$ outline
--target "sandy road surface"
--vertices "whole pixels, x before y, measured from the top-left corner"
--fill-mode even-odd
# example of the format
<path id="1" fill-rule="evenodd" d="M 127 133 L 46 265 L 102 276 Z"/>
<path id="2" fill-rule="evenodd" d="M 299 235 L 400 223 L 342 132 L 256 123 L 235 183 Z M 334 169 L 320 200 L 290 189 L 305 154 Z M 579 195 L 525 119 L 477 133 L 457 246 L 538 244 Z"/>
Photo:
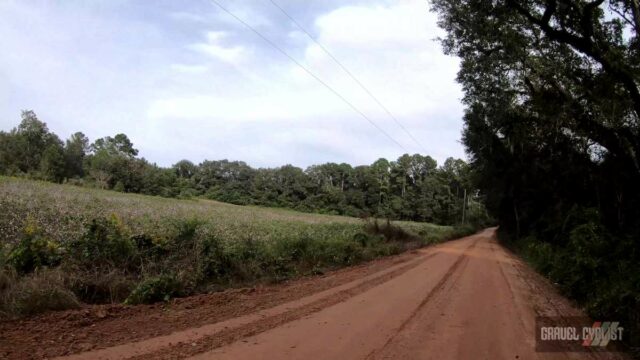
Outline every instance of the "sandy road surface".
<path id="1" fill-rule="evenodd" d="M 219 321 L 197 322 L 197 316 L 207 305 L 182 313 L 181 317 L 192 317 L 193 324 L 176 323 L 176 331 L 171 332 L 156 326 L 156 322 L 171 325 L 170 315 L 148 315 L 148 328 L 158 329 L 155 334 L 148 333 L 132 343 L 108 333 L 85 341 L 93 342 L 84 353 L 70 343 L 65 359 L 171 359 L 182 358 L 205 359 L 520 359 L 613 358 L 614 354 L 568 353 L 535 353 L 534 348 L 534 324 L 536 315 L 559 316 L 574 316 L 582 314 L 556 293 L 548 283 L 495 242 L 493 228 L 479 234 L 403 255 L 393 261 L 387 260 L 339 272 L 322 279 L 308 279 L 283 290 L 275 289 L 271 295 L 291 290 L 290 296 L 281 297 L 269 307 L 247 308 Z M 110 321 L 96 325 L 126 333 L 127 328 L 115 326 L 128 320 L 115 315 Z M 129 329 L 133 334 L 145 333 L 144 323 L 137 323 Z M 15 353 L 27 357 L 31 354 L 56 355 L 45 352 L 20 353 L 18 348 Z M 268 296 L 256 295 L 258 301 L 270 301 Z M 22 325 L 22 330 L 28 331 L 30 325 Z M 242 297 L 228 300 L 242 302 Z"/>

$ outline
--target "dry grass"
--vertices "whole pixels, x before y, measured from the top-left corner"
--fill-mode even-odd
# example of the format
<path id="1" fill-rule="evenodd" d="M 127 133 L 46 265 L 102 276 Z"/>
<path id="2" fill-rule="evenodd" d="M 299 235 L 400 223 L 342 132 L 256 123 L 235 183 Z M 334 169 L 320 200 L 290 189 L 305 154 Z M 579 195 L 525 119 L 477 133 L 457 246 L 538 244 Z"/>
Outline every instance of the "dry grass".
<path id="1" fill-rule="evenodd" d="M 51 310 L 62 310 L 80 307 L 80 303 L 72 292 L 68 290 L 65 281 L 65 275 L 62 271 L 44 269 L 24 277 L 20 277 L 5 270 L 0 272 L 0 287 L 5 286 L 0 293 L 0 318 L 10 318 L 30 315 Z"/>

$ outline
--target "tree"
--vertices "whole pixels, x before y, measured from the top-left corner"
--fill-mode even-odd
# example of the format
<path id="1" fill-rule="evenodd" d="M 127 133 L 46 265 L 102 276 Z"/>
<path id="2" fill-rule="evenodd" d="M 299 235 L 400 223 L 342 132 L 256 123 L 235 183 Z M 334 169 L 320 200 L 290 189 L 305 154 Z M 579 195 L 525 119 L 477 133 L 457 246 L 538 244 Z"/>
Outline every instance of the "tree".
<path id="1" fill-rule="evenodd" d="M 69 178 L 77 177 L 81 177 L 84 175 L 84 171 L 83 167 L 86 154 L 89 150 L 89 139 L 81 132 L 75 132 L 66 142 L 64 152 L 66 167 L 65 175 Z"/>
<path id="2" fill-rule="evenodd" d="M 512 241 L 568 294 L 590 311 L 592 316 L 623 318 L 631 333 L 639 329 L 640 258 L 637 241 L 640 236 L 640 193 L 637 189 L 640 179 L 640 40 L 638 35 L 640 12 L 637 0 L 433 0 L 433 9 L 439 14 L 439 24 L 448 32 L 443 41 L 445 52 L 459 56 L 462 64 L 457 78 L 463 87 L 465 107 L 463 141 L 471 158 L 469 178 L 475 183 L 491 212 L 500 222 L 500 237 L 505 241 Z"/>
<path id="3" fill-rule="evenodd" d="M 605 223 L 619 230 L 634 226 L 632 219 L 637 218 L 638 198 L 634 184 L 639 182 L 638 154 L 640 150 L 639 123 L 640 112 L 637 20 L 636 2 L 621 1 L 518 1 L 514 0 L 486 1 L 435 0 L 433 7 L 439 14 L 440 24 L 449 35 L 442 41 L 446 52 L 460 56 L 462 63 L 458 78 L 465 92 L 464 101 L 466 105 L 464 142 L 470 153 L 478 182 L 487 194 L 489 203 L 495 212 L 501 214 L 504 228 L 513 228 L 517 234 L 532 226 L 551 208 L 558 212 L 553 217 L 559 217 L 578 202 L 583 206 L 600 206 Z M 610 18 L 605 17 L 604 4 L 613 12 Z M 615 181 L 605 174 L 619 174 Z M 567 179 L 585 179 L 578 184 Z M 632 36 L 624 37 L 625 29 Z"/>
<path id="4" fill-rule="evenodd" d="M 114 137 L 106 137 L 98 139 L 90 146 L 91 154 L 87 158 L 86 163 L 89 174 L 100 188 L 112 189 L 117 183 L 120 190 L 127 192 L 140 192 L 143 187 L 144 170 L 148 168 L 149 164 L 143 159 L 136 159 L 135 156 L 138 152 L 125 134 L 118 134 Z"/>
<path id="5" fill-rule="evenodd" d="M 9 133 L 0 131 L 0 174 L 11 175 L 15 175 L 21 172 L 20 166 L 20 162 L 18 159 L 19 154 L 20 156 L 19 143 L 16 135 L 14 131 Z"/>
<path id="6" fill-rule="evenodd" d="M 30 110 L 24 110 L 21 115 L 22 121 L 14 132 L 18 144 L 16 147 L 17 152 L 16 157 L 18 160 L 19 168 L 26 173 L 37 171 L 39 167 L 42 155 L 47 147 L 58 138 L 52 138 L 46 123 L 39 120 L 34 112 Z"/>
<path id="7" fill-rule="evenodd" d="M 65 159 L 62 144 L 58 139 L 58 143 L 52 143 L 46 147 L 41 156 L 39 167 L 40 172 L 43 179 L 55 182 L 60 182 L 63 180 L 65 173 Z"/>
<path id="8" fill-rule="evenodd" d="M 138 150 L 134 148 L 132 143 L 129 139 L 125 134 L 118 134 L 113 137 L 108 136 L 103 138 L 97 139 L 91 146 L 91 150 L 95 153 L 101 152 L 105 152 L 112 156 L 122 156 L 130 158 L 134 157 L 138 154 Z"/>
<path id="9" fill-rule="evenodd" d="M 187 160 L 182 160 L 173 165 L 173 168 L 175 172 L 178 177 L 188 179 L 192 178 L 195 174 L 197 170 L 197 167 L 191 161 Z"/>

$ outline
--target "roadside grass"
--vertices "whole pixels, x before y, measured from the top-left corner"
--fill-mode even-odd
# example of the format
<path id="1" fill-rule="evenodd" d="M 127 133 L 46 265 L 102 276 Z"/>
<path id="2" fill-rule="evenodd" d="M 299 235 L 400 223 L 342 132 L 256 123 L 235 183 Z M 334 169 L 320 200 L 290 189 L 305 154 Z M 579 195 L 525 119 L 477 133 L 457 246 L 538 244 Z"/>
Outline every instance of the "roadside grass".
<path id="1" fill-rule="evenodd" d="M 287 210 L 234 205 L 207 200 L 179 200 L 0 177 L 0 318 L 13 318 L 43 311 L 78 307 L 83 303 L 148 303 L 167 300 L 174 297 L 266 282 L 276 282 L 299 276 L 321 274 L 329 270 L 470 234 L 474 229 L 435 225 L 423 223 L 364 220 L 341 216 L 301 213 Z"/>

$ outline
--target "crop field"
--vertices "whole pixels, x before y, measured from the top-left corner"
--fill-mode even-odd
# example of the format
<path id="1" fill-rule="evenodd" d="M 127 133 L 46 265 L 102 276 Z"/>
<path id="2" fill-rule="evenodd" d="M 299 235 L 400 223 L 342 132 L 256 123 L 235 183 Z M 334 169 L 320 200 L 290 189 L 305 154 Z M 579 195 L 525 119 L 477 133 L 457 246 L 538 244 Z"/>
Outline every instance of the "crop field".
<path id="1" fill-rule="evenodd" d="M 82 303 L 98 303 L 121 302 L 133 303 L 165 301 L 172 297 L 216 290 L 263 281 L 280 281 L 294 276 L 314 274 L 462 235 L 470 231 L 424 223 L 375 221 L 339 216 L 302 213 L 281 209 L 240 206 L 200 199 L 180 200 L 123 193 L 4 177 L 0 178 L 0 316 L 14 317 L 52 309 L 75 307 Z"/>

